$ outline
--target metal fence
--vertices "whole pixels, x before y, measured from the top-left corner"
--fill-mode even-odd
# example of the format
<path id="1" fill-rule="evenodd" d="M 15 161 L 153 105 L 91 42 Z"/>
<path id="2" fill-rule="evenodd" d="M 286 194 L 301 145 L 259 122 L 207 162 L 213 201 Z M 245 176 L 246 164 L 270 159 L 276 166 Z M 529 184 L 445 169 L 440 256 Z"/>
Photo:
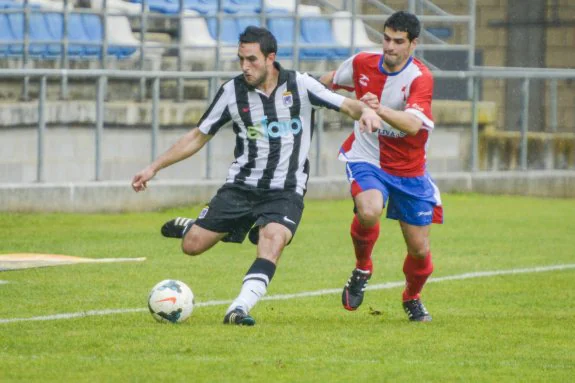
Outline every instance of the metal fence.
<path id="1" fill-rule="evenodd" d="M 96 61 L 100 69 L 110 69 L 109 64 L 116 60 L 107 53 L 110 42 L 107 26 L 111 17 L 120 16 L 129 17 L 138 26 L 139 38 L 137 53 L 133 58 L 135 70 L 146 70 L 146 61 L 155 55 L 149 53 L 156 49 L 175 50 L 176 65 L 174 70 L 181 72 L 185 70 L 186 53 L 195 50 L 209 51 L 208 57 L 213 58 L 214 65 L 210 69 L 217 71 L 223 70 L 222 64 L 227 60 L 224 53 L 229 46 L 221 41 L 224 20 L 253 17 L 254 13 L 241 12 L 229 13 L 223 11 L 223 0 L 218 0 L 215 14 L 207 15 L 187 13 L 185 0 L 176 0 L 171 3 L 179 8 L 177 13 L 162 13 L 150 11 L 150 0 L 141 0 L 139 13 L 135 14 L 128 11 L 108 8 L 108 0 L 102 0 L 101 9 L 79 8 L 70 9 L 73 0 L 61 0 L 62 10 L 33 8 L 28 0 L 23 0 L 23 9 L 0 9 L 0 14 L 23 13 L 22 23 L 23 37 L 22 41 L 0 41 L 0 46 L 15 43 L 23 45 L 21 65 L 23 69 L 30 69 L 34 59 L 29 53 L 30 41 L 30 14 L 59 13 L 63 18 L 63 37 L 60 42 L 62 52 L 58 60 L 60 69 L 70 69 L 70 56 L 67 49 L 70 45 L 79 43 L 68 38 L 67 23 L 71 13 L 88 14 L 96 14 L 101 18 L 103 35 L 100 42 L 81 42 L 97 46 L 101 52 Z M 470 68 L 474 63 L 475 43 L 476 0 L 467 0 L 468 14 L 460 15 L 450 14 L 428 0 L 407 0 L 408 9 L 418 15 L 423 27 L 416 55 L 432 68 L 433 64 L 425 59 L 425 51 L 465 51 Z M 278 44 L 278 48 L 289 48 L 293 53 L 290 59 L 292 68 L 298 70 L 302 61 L 299 56 L 300 48 L 310 47 L 317 48 L 342 48 L 338 44 L 308 44 L 301 40 L 300 29 L 302 19 L 319 18 L 331 20 L 340 19 L 348 19 L 350 24 L 350 34 L 349 55 L 355 53 L 357 48 L 365 48 L 358 44 L 355 25 L 361 21 L 370 35 L 375 37 L 377 42 L 381 42 L 383 25 L 389 15 L 396 11 L 379 0 L 370 0 L 366 2 L 379 10 L 380 14 L 364 14 L 359 11 L 363 2 L 355 0 L 343 0 L 339 7 L 326 0 L 316 2 L 332 11 L 347 10 L 347 15 L 330 13 L 308 14 L 297 10 L 304 6 L 300 0 L 294 0 L 295 7 L 293 11 L 279 14 L 267 12 L 267 2 L 263 0 L 258 17 L 261 25 L 266 25 L 267 20 L 287 18 L 294 20 L 294 30 L 292 42 Z M 215 46 L 198 43 L 190 44 L 186 43 L 183 27 L 185 20 L 212 18 L 216 20 Z M 463 25 L 466 32 L 467 42 L 458 44 L 448 43 L 426 30 L 426 25 L 438 24 L 445 25 Z M 175 22 L 175 41 L 149 44 L 147 37 L 150 31 L 150 26 L 156 21 Z M 68 76 L 65 74 L 60 77 L 60 99 L 68 99 Z M 176 95 L 176 101 L 183 101 L 183 82 L 185 75 L 177 78 L 178 84 Z M 29 78 L 24 76 L 21 99 L 29 100 Z M 147 98 L 145 79 L 141 77 L 139 99 L 143 100 Z M 54 41 L 33 40 L 34 44 L 44 43 L 53 45 Z M 470 81 L 467 88 L 468 98 L 471 98 L 472 86 Z"/>
<path id="2" fill-rule="evenodd" d="M 102 180 L 102 139 L 104 131 L 104 118 L 106 111 L 105 93 L 108 80 L 116 79 L 144 80 L 151 83 L 151 102 L 152 114 L 150 130 L 150 158 L 155 158 L 158 153 L 158 136 L 160 128 L 158 113 L 160 102 L 160 82 L 172 80 L 198 80 L 211 81 L 233 77 L 237 72 L 208 71 L 204 72 L 155 72 L 115 70 L 62 70 L 21 69 L 17 70 L 0 70 L 0 79 L 28 78 L 39 83 L 36 161 L 36 181 L 41 182 L 45 180 L 45 150 L 47 86 L 48 79 L 61 79 L 62 77 L 88 79 L 92 80 L 97 88 L 95 103 L 96 117 L 94 132 L 94 181 Z M 471 136 L 469 151 L 470 155 L 468 171 L 475 172 L 479 170 L 480 130 L 478 119 L 478 104 L 480 100 L 480 90 L 482 81 L 492 79 L 520 79 L 523 84 L 521 95 L 522 115 L 520 130 L 516 132 L 519 144 L 519 170 L 529 170 L 528 159 L 529 116 L 528 112 L 529 98 L 541 95 L 530 95 L 529 84 L 531 80 L 550 80 L 550 84 L 556 84 L 556 81 L 575 80 L 575 70 L 511 68 L 487 68 L 483 67 L 461 72 L 433 71 L 435 78 L 446 78 L 467 79 L 472 82 L 473 89 L 471 101 L 472 107 Z M 549 109 L 551 133 L 557 130 L 557 104 L 556 87 L 550 86 Z M 211 178 L 212 161 L 209 144 L 207 149 L 206 178 Z M 320 141 L 316 139 L 315 156 L 321 156 L 322 148 Z M 318 118 L 318 129 L 321 133 L 323 129 L 322 118 Z M 213 86 L 209 98 L 213 97 L 215 88 Z M 575 128 L 573 126 L 570 134 L 575 135 Z"/>

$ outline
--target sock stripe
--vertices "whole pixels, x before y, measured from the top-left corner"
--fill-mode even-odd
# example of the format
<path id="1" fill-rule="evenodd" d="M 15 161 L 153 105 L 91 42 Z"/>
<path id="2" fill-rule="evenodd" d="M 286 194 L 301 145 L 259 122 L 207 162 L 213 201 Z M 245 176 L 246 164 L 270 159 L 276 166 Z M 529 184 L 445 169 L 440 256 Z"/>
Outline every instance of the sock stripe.
<path id="1" fill-rule="evenodd" d="M 267 275 L 263 274 L 249 274 L 245 276 L 243 280 L 243 283 L 245 283 L 250 280 L 257 280 L 262 281 L 265 285 L 267 287 L 269 283 L 269 279 Z"/>

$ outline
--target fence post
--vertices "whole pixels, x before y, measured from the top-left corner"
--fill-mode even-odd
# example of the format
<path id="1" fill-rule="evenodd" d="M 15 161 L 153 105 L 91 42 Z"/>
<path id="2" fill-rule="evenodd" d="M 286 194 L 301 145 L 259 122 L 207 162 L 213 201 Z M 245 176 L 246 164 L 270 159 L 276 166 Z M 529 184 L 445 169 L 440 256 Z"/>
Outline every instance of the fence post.
<path id="1" fill-rule="evenodd" d="M 183 34 L 184 12 L 184 0 L 179 0 L 178 29 L 178 46 L 177 69 L 180 73 L 183 69 L 183 57 L 184 53 L 183 44 Z M 184 80 L 180 77 L 178 77 L 177 81 L 176 102 L 182 102 L 184 97 Z"/>
<path id="2" fill-rule="evenodd" d="M 30 4 L 28 0 L 24 0 L 23 30 L 23 60 L 22 67 L 27 69 L 29 61 L 30 38 L 29 34 L 30 28 Z M 29 84 L 30 76 L 24 76 L 23 82 L 22 95 L 22 101 L 29 101 Z"/>
<path id="3" fill-rule="evenodd" d="M 469 12 L 471 18 L 468 24 L 468 42 L 469 46 L 468 53 L 468 70 L 474 69 L 475 65 L 475 41 L 476 37 L 475 33 L 476 25 L 476 4 L 475 0 L 468 0 Z M 473 79 L 468 77 L 468 89 L 467 87 L 468 96 L 470 96 L 473 91 Z"/>
<path id="4" fill-rule="evenodd" d="M 151 143 L 151 162 L 157 157 L 157 145 L 159 129 L 159 115 L 158 111 L 159 107 L 159 99 L 160 81 L 158 77 L 153 79 L 152 94 L 152 120 Z"/>
<path id="5" fill-rule="evenodd" d="M 472 103 L 472 126 L 471 149 L 471 172 L 478 172 L 478 155 L 479 137 L 478 114 L 479 90 L 479 86 L 480 82 L 478 77 L 473 76 L 472 79 L 473 90 Z"/>
<path id="6" fill-rule="evenodd" d="M 321 164 L 322 144 L 324 125 L 324 111 L 320 109 L 317 111 L 316 130 L 317 130 L 315 142 L 316 150 L 315 163 L 314 168 L 315 166 L 315 175 L 320 177 L 321 169 Z"/>
<path id="7" fill-rule="evenodd" d="M 63 0 L 63 8 L 64 6 L 63 14 L 62 41 L 61 45 L 62 49 L 61 63 L 61 67 L 66 70 L 69 69 L 69 57 L 68 55 L 69 41 L 68 37 L 69 33 L 68 27 L 69 21 L 68 0 Z M 68 78 L 66 74 L 63 74 L 61 80 L 61 85 L 60 100 L 68 100 Z"/>
<path id="8" fill-rule="evenodd" d="M 104 107 L 105 91 L 106 77 L 101 75 L 98 79 L 97 88 L 96 120 L 95 139 L 95 181 L 101 181 L 101 154 L 102 138 L 104 123 Z"/>
<path id="9" fill-rule="evenodd" d="M 212 179 L 212 145 L 211 140 L 206 143 L 205 150 L 206 155 L 205 158 L 206 162 L 205 169 L 205 179 Z M 209 81 L 208 102 L 208 106 L 212 102 L 216 94 L 219 83 L 219 78 L 212 78 L 207 81 Z"/>
<path id="10" fill-rule="evenodd" d="M 521 170 L 527 170 L 528 164 L 527 158 L 528 147 L 528 137 L 527 137 L 529 117 L 528 118 L 529 104 L 529 84 L 530 82 L 528 77 L 523 79 L 522 88 L 522 100 L 521 123 L 521 143 L 520 162 Z"/>
<path id="11" fill-rule="evenodd" d="M 37 182 L 44 182 L 44 136 L 46 127 L 45 116 L 45 107 L 46 89 L 46 85 L 47 81 L 46 76 L 42 76 L 40 83 L 40 88 L 38 104 L 38 130 L 37 153 Z"/>
<path id="12" fill-rule="evenodd" d="M 142 0 L 141 6 L 140 23 L 140 46 L 139 69 L 144 72 L 145 56 L 145 37 L 147 26 L 149 4 L 148 0 Z M 139 101 L 142 102 L 146 99 L 146 77 L 141 77 L 139 84 Z"/>

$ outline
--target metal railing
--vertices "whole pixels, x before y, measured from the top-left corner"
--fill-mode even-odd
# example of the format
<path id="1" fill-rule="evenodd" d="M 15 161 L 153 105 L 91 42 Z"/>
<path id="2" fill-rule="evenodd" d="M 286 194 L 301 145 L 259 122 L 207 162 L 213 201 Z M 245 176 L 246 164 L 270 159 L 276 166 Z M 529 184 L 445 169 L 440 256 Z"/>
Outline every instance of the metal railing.
<path id="1" fill-rule="evenodd" d="M 160 82 L 164 80 L 192 79 L 209 81 L 230 78 L 239 73 L 235 72 L 207 71 L 203 72 L 179 72 L 108 70 L 91 70 L 27 69 L 9 70 L 1 69 L 0 79 L 15 78 L 24 78 L 37 79 L 39 83 L 37 142 L 37 157 L 36 180 L 40 182 L 44 181 L 44 153 L 46 122 L 46 102 L 47 78 L 59 79 L 64 76 L 71 78 L 93 79 L 98 88 L 95 101 L 96 113 L 94 144 L 95 149 L 94 168 L 94 180 L 101 181 L 102 139 L 104 125 L 106 85 L 109 79 L 141 80 L 152 81 L 151 94 L 152 106 L 150 159 L 156 158 L 158 152 L 158 135 L 160 125 L 158 111 L 160 100 Z M 521 98 L 522 102 L 522 116 L 520 134 L 520 169 L 528 170 L 527 157 L 528 110 L 529 102 L 529 81 L 535 79 L 553 80 L 551 88 L 551 116 L 557 116 L 557 97 L 553 93 L 557 88 L 552 86 L 556 80 L 575 80 L 575 69 L 506 68 L 489 68 L 483 67 L 468 71 L 432 71 L 435 78 L 443 78 L 469 79 L 473 83 L 471 136 L 470 151 L 470 171 L 474 172 L 479 170 L 479 157 L 478 153 L 479 139 L 478 109 L 480 84 L 482 79 L 521 79 L 523 83 Z M 320 140 L 316 139 L 316 156 L 321 156 Z M 206 173 L 208 179 L 211 174 L 211 162 L 208 157 Z M 208 98 L 211 100 L 215 94 L 213 87 Z M 557 122 L 552 125 L 556 131 Z M 324 126 L 320 126 L 320 132 Z"/>
<path id="2" fill-rule="evenodd" d="M 26 69 L 30 68 L 31 58 L 28 49 L 30 45 L 30 13 L 61 13 L 63 17 L 63 38 L 60 43 L 62 50 L 60 60 L 60 69 L 70 69 L 69 44 L 78 42 L 70 41 L 67 36 L 67 23 L 70 13 L 87 13 L 96 14 L 101 17 L 103 34 L 101 43 L 82 42 L 83 45 L 90 44 L 99 46 L 101 53 L 98 58 L 100 69 L 106 69 L 109 61 L 108 48 L 110 40 L 107 34 L 109 18 L 113 16 L 123 16 L 139 20 L 140 31 L 137 61 L 137 69 L 144 70 L 150 47 L 146 45 L 146 38 L 148 34 L 150 19 L 177 20 L 177 41 L 172 43 L 158 43 L 153 47 L 177 50 L 177 58 L 176 71 L 183 71 L 186 51 L 193 49 L 213 49 L 213 58 L 216 64 L 210 68 L 217 71 L 222 70 L 222 48 L 226 47 L 221 41 L 223 20 L 254 16 L 254 13 L 227 13 L 223 11 L 223 1 L 219 0 L 215 15 L 194 15 L 186 12 L 184 0 L 177 0 L 180 12 L 173 14 L 164 14 L 149 11 L 149 0 L 142 0 L 140 15 L 131 14 L 127 11 L 111 10 L 107 8 L 107 0 L 103 0 L 101 10 L 82 8 L 69 9 L 70 0 L 62 0 L 62 10 L 31 8 L 28 0 L 24 0 L 22 10 L 0 9 L 0 14 L 7 13 L 23 12 L 23 41 L 0 42 L 0 46 L 15 43 L 23 43 L 22 67 Z M 417 14 L 424 27 L 428 23 L 439 23 L 448 25 L 467 24 L 468 43 L 464 44 L 449 44 L 423 29 L 422 36 L 425 40 L 417 46 L 416 55 L 425 60 L 425 51 L 468 51 L 469 70 L 474 63 L 475 41 L 475 0 L 468 0 L 469 15 L 454 15 L 446 12 L 428 0 L 408 0 L 409 10 Z M 301 40 L 300 30 L 301 20 L 310 18 L 337 19 L 348 18 L 344 16 L 324 13 L 320 15 L 298 13 L 301 1 L 295 0 L 296 11 L 279 14 L 267 13 L 266 1 L 262 1 L 262 6 L 259 15 L 261 25 L 266 25 L 267 20 L 277 18 L 289 18 L 294 20 L 294 30 L 293 43 L 280 44 L 278 48 L 288 48 L 292 49 L 291 67 L 297 70 L 300 66 L 299 48 L 311 47 L 316 48 L 342 48 L 336 44 L 317 44 L 309 45 Z M 381 41 L 382 32 L 371 26 L 366 22 L 381 23 L 395 10 L 377 0 L 371 0 L 367 2 L 378 7 L 383 13 L 377 15 L 357 13 L 357 9 L 363 2 L 355 0 L 346 0 L 343 9 L 350 10 L 350 39 L 349 54 L 354 54 L 358 46 L 355 28 L 357 20 L 362 20 L 368 32 Z M 216 28 L 215 46 L 207 46 L 184 44 L 183 27 L 184 20 L 213 18 L 217 20 Z M 64 74 L 61 78 L 61 86 L 60 99 L 68 99 L 68 77 Z M 183 78 L 179 78 L 176 96 L 177 101 L 183 101 Z M 140 84 L 139 100 L 146 100 L 146 88 L 145 79 L 141 78 Z M 23 79 L 22 100 L 28 100 L 29 96 L 28 78 Z M 472 83 L 468 83 L 468 97 L 471 97 Z M 54 41 L 34 41 L 34 43 L 47 43 L 54 44 Z M 329 9 L 338 10 L 332 4 Z"/>

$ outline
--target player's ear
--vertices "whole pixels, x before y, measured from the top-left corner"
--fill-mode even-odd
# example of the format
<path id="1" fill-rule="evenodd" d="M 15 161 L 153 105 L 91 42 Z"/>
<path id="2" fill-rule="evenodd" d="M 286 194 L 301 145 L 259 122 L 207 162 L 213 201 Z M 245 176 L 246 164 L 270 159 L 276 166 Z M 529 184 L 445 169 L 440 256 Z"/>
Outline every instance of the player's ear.
<path id="1" fill-rule="evenodd" d="M 272 63 L 275 62 L 276 58 L 276 53 L 274 52 L 272 52 L 267 55 L 267 59 L 270 59 Z"/>

